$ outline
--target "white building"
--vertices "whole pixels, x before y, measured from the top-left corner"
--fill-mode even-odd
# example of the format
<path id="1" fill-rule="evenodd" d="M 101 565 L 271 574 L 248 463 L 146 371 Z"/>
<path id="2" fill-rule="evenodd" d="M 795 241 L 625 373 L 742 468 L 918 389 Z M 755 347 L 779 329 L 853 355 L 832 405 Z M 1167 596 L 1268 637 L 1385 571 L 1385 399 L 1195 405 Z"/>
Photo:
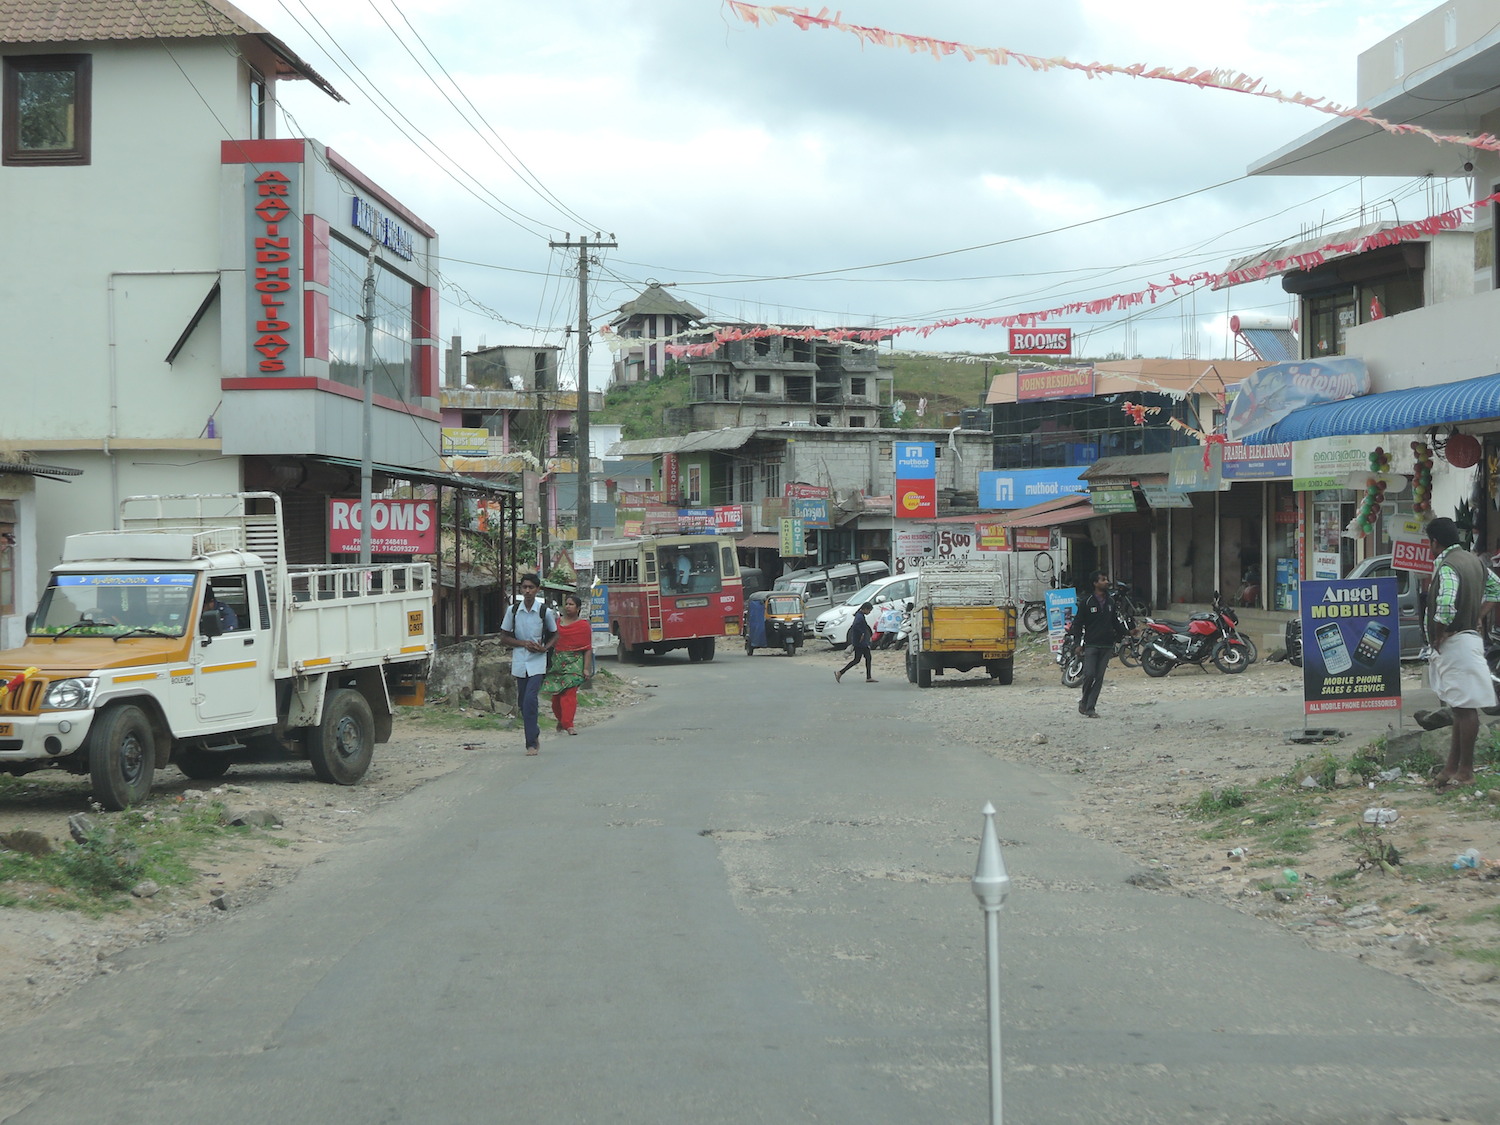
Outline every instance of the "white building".
<path id="1" fill-rule="evenodd" d="M 373 460 L 395 471 L 376 477 L 377 490 L 394 479 L 438 481 L 439 424 L 435 231 L 337 153 L 314 141 L 273 137 L 278 82 L 309 80 L 337 99 L 338 93 L 273 35 L 224 0 L 58 0 L 50 5 L 0 5 L 0 51 L 4 92 L 0 197 L 6 201 L 11 268 L 0 282 L 0 330 L 9 343 L 0 366 L 7 402 L 0 416 L 0 444 L 45 463 L 82 472 L 65 485 L 44 477 L 16 502 L 16 536 L 25 543 L 10 615 L 0 622 L 0 643 L 13 643 L 66 534 L 112 526 L 122 497 L 134 494 L 273 490 L 284 496 L 291 562 L 326 561 L 328 498 L 358 494 L 362 438 L 362 290 L 372 262 L 375 290 Z"/>

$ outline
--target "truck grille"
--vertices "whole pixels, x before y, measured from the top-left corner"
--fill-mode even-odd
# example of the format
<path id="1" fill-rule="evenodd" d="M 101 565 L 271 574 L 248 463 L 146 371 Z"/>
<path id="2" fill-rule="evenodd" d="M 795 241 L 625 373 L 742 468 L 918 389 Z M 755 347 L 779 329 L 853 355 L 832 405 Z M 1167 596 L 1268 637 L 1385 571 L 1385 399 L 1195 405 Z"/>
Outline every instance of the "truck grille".
<path id="1" fill-rule="evenodd" d="M 0 702 L 0 715 L 9 714 L 24 714 L 35 715 L 41 711 L 42 702 L 49 682 L 39 677 L 33 677 L 23 683 L 16 692 L 7 692 Z"/>

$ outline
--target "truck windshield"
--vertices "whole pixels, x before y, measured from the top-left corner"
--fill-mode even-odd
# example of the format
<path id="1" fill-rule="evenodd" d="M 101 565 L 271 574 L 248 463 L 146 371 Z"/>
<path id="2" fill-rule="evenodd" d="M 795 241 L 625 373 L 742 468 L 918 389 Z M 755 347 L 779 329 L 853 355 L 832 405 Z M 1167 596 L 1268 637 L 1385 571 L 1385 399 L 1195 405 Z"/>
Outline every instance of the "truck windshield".
<path id="1" fill-rule="evenodd" d="M 712 540 L 699 544 L 684 544 L 658 548 L 658 570 L 662 595 L 703 593 L 707 594 L 719 592 L 721 588 L 720 571 L 716 545 Z"/>
<path id="2" fill-rule="evenodd" d="M 188 627 L 197 575 L 191 573 L 147 572 L 55 573 L 42 597 L 30 629 L 30 636 L 118 636 L 133 631 L 181 637 Z"/>

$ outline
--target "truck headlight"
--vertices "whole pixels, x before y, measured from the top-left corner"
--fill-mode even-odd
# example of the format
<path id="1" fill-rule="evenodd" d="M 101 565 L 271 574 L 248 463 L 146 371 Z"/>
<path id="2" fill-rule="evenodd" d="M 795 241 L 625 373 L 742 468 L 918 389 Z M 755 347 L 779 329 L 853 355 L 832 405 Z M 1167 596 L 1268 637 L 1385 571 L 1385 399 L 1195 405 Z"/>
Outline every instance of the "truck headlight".
<path id="1" fill-rule="evenodd" d="M 72 678 L 58 681 L 50 685 L 43 699 L 43 708 L 50 710 L 74 710 L 86 708 L 90 706 L 98 684 L 97 678 Z"/>

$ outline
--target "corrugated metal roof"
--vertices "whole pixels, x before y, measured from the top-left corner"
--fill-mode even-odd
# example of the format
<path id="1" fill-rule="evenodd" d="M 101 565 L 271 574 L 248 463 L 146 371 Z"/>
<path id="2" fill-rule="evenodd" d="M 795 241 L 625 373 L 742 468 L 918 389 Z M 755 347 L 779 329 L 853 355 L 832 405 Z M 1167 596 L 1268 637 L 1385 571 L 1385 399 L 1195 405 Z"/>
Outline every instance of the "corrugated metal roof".
<path id="1" fill-rule="evenodd" d="M 1245 444 L 1268 444 L 1344 435 L 1363 435 L 1418 431 L 1431 427 L 1481 420 L 1500 419 L 1500 373 L 1465 380 L 1383 392 L 1301 408 L 1272 426 L 1244 437 Z"/>
<path id="2" fill-rule="evenodd" d="M 161 40 L 250 36 L 259 37 L 284 65 L 277 71 L 280 77 L 307 78 L 337 100 L 346 100 L 320 75 L 264 27 L 226 0 L 0 0 L 0 44 L 70 44 L 102 41 Z"/>
<path id="3" fill-rule="evenodd" d="M 621 442 L 611 448 L 610 455 L 628 458 L 654 456 L 669 453 L 677 454 L 731 450 L 742 448 L 756 432 L 757 427 L 732 427 L 713 431 L 698 431 L 686 434 Z M 796 436 L 795 428 L 789 428 L 789 436 Z"/>
<path id="4" fill-rule="evenodd" d="M 1169 452 L 1102 458 L 1078 475 L 1085 480 L 1119 477 L 1133 477 L 1170 474 L 1173 455 Z"/>

